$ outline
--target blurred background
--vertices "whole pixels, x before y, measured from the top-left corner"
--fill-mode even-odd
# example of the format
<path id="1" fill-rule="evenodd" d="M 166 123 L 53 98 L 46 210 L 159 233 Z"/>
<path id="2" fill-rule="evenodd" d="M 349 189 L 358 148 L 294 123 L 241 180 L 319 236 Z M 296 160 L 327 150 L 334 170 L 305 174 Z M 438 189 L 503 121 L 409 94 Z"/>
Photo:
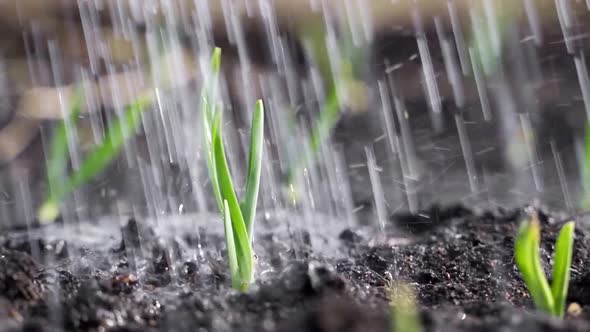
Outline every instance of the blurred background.
<path id="1" fill-rule="evenodd" d="M 11 229 L 34 225 L 39 207 L 48 195 L 47 162 L 55 129 L 70 113 L 77 89 L 85 92 L 79 117 L 67 127 L 68 164 L 63 177 L 79 168 L 92 148 L 104 141 L 106 129 L 140 96 L 151 95 L 151 109 L 141 114 L 141 123 L 116 159 L 92 179 L 64 197 L 61 207 L 61 222 L 90 221 L 106 216 L 147 216 L 155 218 L 215 210 L 204 161 L 199 117 L 201 87 L 210 75 L 209 57 L 214 46 L 222 49 L 222 77 L 220 94 L 225 114 L 224 127 L 232 174 L 239 185 L 244 183 L 248 146 L 249 123 L 255 101 L 262 97 L 266 106 L 266 145 L 260 203 L 264 211 L 286 211 L 314 221 L 321 214 L 347 225 L 358 223 L 383 225 L 391 214 L 424 210 L 433 204 L 463 203 L 469 206 L 512 207 L 537 201 L 572 215 L 585 212 L 590 165 L 590 140 L 585 138 L 590 108 L 590 84 L 585 54 L 588 47 L 590 2 L 579 0 L 430 0 L 78 0 L 3 0 L 0 5 L 0 228 Z"/>

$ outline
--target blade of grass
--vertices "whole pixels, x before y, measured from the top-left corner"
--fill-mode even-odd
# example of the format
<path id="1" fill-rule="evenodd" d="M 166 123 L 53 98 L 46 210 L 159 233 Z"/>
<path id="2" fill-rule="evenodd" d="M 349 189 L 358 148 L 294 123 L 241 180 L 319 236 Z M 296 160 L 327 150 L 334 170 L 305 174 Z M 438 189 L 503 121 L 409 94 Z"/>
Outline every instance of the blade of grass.
<path id="1" fill-rule="evenodd" d="M 97 175 L 117 156 L 125 141 L 132 135 L 140 121 L 140 115 L 152 101 L 149 97 L 143 97 L 127 107 L 123 115 L 117 119 L 108 127 L 103 142 L 95 147 L 87 156 L 79 168 L 57 187 L 55 185 L 49 196 L 39 209 L 38 218 L 41 223 L 48 223 L 54 221 L 57 217 L 59 213 L 59 205 L 64 196 L 93 178 Z M 59 143 L 60 146 L 56 147 L 56 153 L 64 149 L 63 143 Z M 56 161 L 55 169 L 50 172 L 57 172 L 57 163 Z M 61 135 L 60 131 L 57 135 Z"/>
<path id="2" fill-rule="evenodd" d="M 202 103 L 203 101 L 202 109 L 206 111 L 207 119 L 210 124 L 213 119 L 215 112 L 217 96 L 217 88 L 218 84 L 220 67 L 221 63 L 221 48 L 215 47 L 212 53 L 210 61 L 210 70 L 211 80 L 210 82 L 206 82 L 202 90 Z"/>
<path id="3" fill-rule="evenodd" d="M 241 205 L 245 226 L 249 236 L 250 242 L 252 242 L 252 235 L 259 189 L 264 138 L 264 108 L 262 100 L 258 100 L 253 115 L 251 129 L 249 159 L 248 176 L 244 201 Z"/>
<path id="4" fill-rule="evenodd" d="M 540 235 L 540 226 L 536 216 L 533 216 L 531 221 L 526 221 L 520 226 L 519 231 L 515 240 L 515 257 L 516 263 L 521 273 L 527 287 L 537 308 L 544 310 L 545 312 L 552 313 L 554 305 L 552 294 L 541 264 L 539 249 Z"/>
<path id="5" fill-rule="evenodd" d="M 289 169 L 288 178 L 287 178 L 289 185 L 292 185 L 296 174 L 306 167 L 313 163 L 313 159 L 318 152 L 321 145 L 330 135 L 339 117 L 340 112 L 338 95 L 336 86 L 333 86 L 322 108 L 317 122 L 311 132 L 309 144 L 311 155 L 295 160 L 293 166 Z"/>
<path id="6" fill-rule="evenodd" d="M 553 268 L 551 289 L 554 300 L 554 313 L 559 317 L 563 317 L 565 310 L 565 304 L 568 290 L 570 275 L 570 268 L 572 260 L 575 224 L 574 222 L 567 222 L 562 228 L 559 233 L 556 243 L 555 255 Z"/>
<path id="7" fill-rule="evenodd" d="M 211 183 L 219 210 L 223 213 L 224 208 L 222 199 L 219 188 L 219 183 L 214 158 L 213 142 L 218 126 L 212 125 L 216 122 L 215 118 L 221 111 L 216 112 L 215 100 L 217 99 L 216 90 L 221 62 L 221 49 L 216 47 L 212 53 L 210 61 L 210 72 L 212 79 L 209 83 L 206 82 L 202 89 L 201 98 L 202 128 L 205 146 L 205 151 L 207 158 L 207 165 L 211 180 Z"/>
<path id="8" fill-rule="evenodd" d="M 339 116 L 339 101 L 336 87 L 334 86 L 331 90 L 324 105 L 323 105 L 318 122 L 311 135 L 311 149 L 314 154 L 317 153 L 322 142 L 329 136 L 337 121 Z"/>
<path id="9" fill-rule="evenodd" d="M 90 180 L 101 172 L 118 154 L 126 140 L 134 133 L 141 119 L 141 114 L 151 103 L 148 97 L 137 101 L 127 107 L 123 115 L 114 121 L 107 129 L 103 142 L 95 147 L 87 156 L 78 170 L 71 175 L 67 182 L 61 195 L 65 195 L 79 186 Z"/>
<path id="10" fill-rule="evenodd" d="M 230 211 L 227 201 L 226 199 L 224 202 L 224 215 L 223 217 L 225 233 L 226 244 L 231 276 L 232 280 L 232 285 L 235 289 L 241 287 L 241 281 L 239 271 L 238 259 L 236 249 Z"/>
<path id="11" fill-rule="evenodd" d="M 217 47 L 215 47 L 212 53 L 211 60 L 211 67 L 212 73 L 214 73 L 216 77 L 217 76 L 220 70 L 221 60 L 221 48 Z"/>
<path id="12" fill-rule="evenodd" d="M 223 201 L 220 193 L 218 176 L 215 163 L 213 143 L 213 139 L 217 136 L 217 132 L 221 123 L 221 110 L 214 115 L 215 118 L 210 121 L 207 115 L 208 110 L 203 109 L 202 113 L 203 117 L 202 121 L 203 123 L 203 129 L 205 146 L 205 150 L 208 170 L 210 175 L 212 188 L 220 211 L 223 211 Z"/>
<path id="13" fill-rule="evenodd" d="M 235 241 L 237 250 L 238 262 L 243 290 L 251 282 L 253 269 L 252 260 L 252 255 L 249 237 L 245 226 L 243 217 L 235 192 L 226 158 L 222 137 L 221 122 L 221 116 L 218 116 L 214 126 L 220 127 L 217 131 L 216 135 L 213 139 L 215 163 L 221 196 L 227 201 L 229 207 Z"/>

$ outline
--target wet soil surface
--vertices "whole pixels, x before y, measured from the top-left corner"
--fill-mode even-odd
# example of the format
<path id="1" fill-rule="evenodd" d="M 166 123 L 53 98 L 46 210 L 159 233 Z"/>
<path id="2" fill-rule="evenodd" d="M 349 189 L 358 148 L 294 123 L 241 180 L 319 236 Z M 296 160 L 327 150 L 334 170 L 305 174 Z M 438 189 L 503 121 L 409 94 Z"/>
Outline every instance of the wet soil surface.
<path id="1" fill-rule="evenodd" d="M 184 246 L 197 246 L 195 234 L 186 234 L 169 243 L 158 238 L 153 230 L 131 219 L 121 230 L 121 241 L 108 250 L 85 248 L 59 241 L 24 241 L 3 237 L 0 249 L 0 331 L 140 331 L 155 330 L 178 331 L 389 331 L 390 319 L 387 293 L 392 280 L 406 281 L 416 288 L 424 331 L 590 331 L 590 232 L 579 224 L 576 230 L 575 247 L 568 301 L 578 303 L 582 309 L 577 315 L 569 314 L 562 322 L 536 311 L 513 262 L 513 238 L 519 223 L 526 215 L 523 209 L 487 211 L 474 211 L 462 206 L 434 207 L 417 215 L 394 215 L 384 232 L 375 233 L 366 229 L 345 229 L 335 240 L 339 250 L 332 255 L 320 254 L 309 245 L 308 233 L 293 234 L 297 241 L 285 241 L 274 234 L 262 234 L 256 239 L 259 279 L 246 294 L 230 289 L 227 268 L 223 259 L 223 237 L 200 230 L 200 242 L 203 248 L 219 248 L 220 254 L 205 252 L 201 255 L 188 255 Z M 545 269 L 549 273 L 555 237 L 564 219 L 561 215 L 540 212 L 543 232 L 542 256 Z M 32 249 L 38 258 L 46 263 L 36 262 L 31 255 Z"/>

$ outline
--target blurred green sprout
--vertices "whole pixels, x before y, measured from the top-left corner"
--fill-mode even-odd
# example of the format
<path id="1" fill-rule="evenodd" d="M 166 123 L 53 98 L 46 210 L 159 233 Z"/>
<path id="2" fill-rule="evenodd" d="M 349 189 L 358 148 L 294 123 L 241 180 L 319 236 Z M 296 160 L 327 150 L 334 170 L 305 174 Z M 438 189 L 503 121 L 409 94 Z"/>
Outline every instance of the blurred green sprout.
<path id="1" fill-rule="evenodd" d="M 310 135 L 307 146 L 311 155 L 302 157 L 298 156 L 291 164 L 288 171 L 288 184 L 292 187 L 295 176 L 305 168 L 311 166 L 322 145 L 330 136 L 340 117 L 340 106 L 344 102 L 342 94 L 358 95 L 360 83 L 355 76 L 355 64 L 363 63 L 362 57 L 366 56 L 366 50 L 354 46 L 349 32 L 339 39 L 340 56 L 337 62 L 339 66 L 336 74 L 333 70 L 326 40 L 327 31 L 322 21 L 318 21 L 302 26 L 299 30 L 299 36 L 315 62 L 325 82 L 327 94 L 323 103 L 320 107 L 319 117 L 310 131 Z"/>
<path id="2" fill-rule="evenodd" d="M 565 308 L 570 276 L 570 269 L 572 261 L 575 222 L 567 222 L 561 229 L 556 241 L 554 262 L 552 274 L 552 283 L 549 285 L 541 263 L 540 250 L 540 226 L 537 215 L 534 213 L 530 220 L 527 220 L 522 223 L 517 234 L 514 247 L 516 264 L 530 293 L 534 303 L 537 308 L 551 315 L 562 318 L 565 312 Z"/>
<path id="3" fill-rule="evenodd" d="M 419 311 L 416 299 L 416 292 L 412 286 L 408 284 L 400 282 L 392 282 L 388 287 L 388 293 L 390 312 L 390 332 L 419 332 L 423 331 L 421 323 Z"/>
<path id="4" fill-rule="evenodd" d="M 222 132 L 222 108 L 216 106 L 215 86 L 218 79 L 221 55 L 221 50 L 217 47 L 213 52 L 211 61 L 212 85 L 209 89 L 205 86 L 202 98 L 202 120 L 206 155 L 209 174 L 215 197 L 220 211 L 223 217 L 226 242 L 232 285 L 236 289 L 245 291 L 254 280 L 254 260 L 252 248 L 253 230 L 260 181 L 264 134 L 264 110 L 262 101 L 258 100 L 252 117 L 248 171 L 245 196 L 242 202 L 239 202 L 234 188 L 225 153 Z"/>
<path id="5" fill-rule="evenodd" d="M 38 211 L 39 222 L 44 224 L 53 222 L 58 217 L 61 203 L 65 196 L 94 178 L 102 172 L 118 155 L 126 140 L 134 134 L 141 118 L 141 114 L 151 103 L 150 98 L 142 97 L 126 107 L 122 115 L 113 121 L 111 125 L 106 129 L 103 141 L 94 147 L 86 156 L 80 167 L 67 176 L 68 160 L 69 153 L 67 135 L 70 128 L 76 128 L 81 112 L 83 100 L 83 95 L 78 89 L 74 95 L 69 115 L 59 122 L 51 142 L 47 163 L 48 195 Z"/>
<path id="6" fill-rule="evenodd" d="M 502 49 L 507 42 L 517 10 L 511 3 L 506 3 L 506 6 L 492 10 L 493 15 L 484 15 L 481 11 L 474 10 L 472 18 L 472 29 L 470 38 L 468 44 L 468 48 L 473 51 L 471 62 L 474 61 L 476 65 L 483 69 L 485 75 L 491 75 L 496 72 L 501 63 L 501 59 Z"/>

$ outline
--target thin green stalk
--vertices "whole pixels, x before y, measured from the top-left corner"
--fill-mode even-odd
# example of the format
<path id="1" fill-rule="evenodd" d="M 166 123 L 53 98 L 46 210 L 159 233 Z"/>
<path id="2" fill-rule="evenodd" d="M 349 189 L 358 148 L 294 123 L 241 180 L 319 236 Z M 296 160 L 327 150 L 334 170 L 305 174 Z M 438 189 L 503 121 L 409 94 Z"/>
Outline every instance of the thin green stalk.
<path id="1" fill-rule="evenodd" d="M 334 85 L 329 94 L 321 110 L 316 126 L 312 128 L 309 145 L 311 156 L 306 155 L 295 160 L 289 170 L 287 181 L 291 185 L 294 180 L 297 173 L 298 173 L 304 168 L 312 164 L 313 160 L 318 153 L 322 144 L 328 139 L 339 118 L 340 112 L 340 107 L 337 89 Z"/>
<path id="2" fill-rule="evenodd" d="M 572 260 L 575 224 L 571 222 L 566 223 L 560 231 L 556 243 L 556 247 L 552 277 L 552 284 L 549 285 L 542 267 L 539 250 L 540 242 L 540 226 L 537 216 L 535 214 L 530 221 L 526 221 L 520 226 L 519 231 L 515 240 L 515 260 L 536 307 L 550 314 L 562 318 L 565 312 L 566 300 L 570 275 L 570 268 Z"/>
<path id="3" fill-rule="evenodd" d="M 253 229 L 257 202 L 258 198 L 261 173 L 262 157 L 263 152 L 264 120 L 264 107 L 262 101 L 258 100 L 256 105 L 252 119 L 250 143 L 249 162 L 247 183 L 246 188 L 245 198 L 241 205 L 241 209 L 243 214 L 246 228 L 251 241 L 253 237 Z"/>
<path id="4" fill-rule="evenodd" d="M 217 110 L 216 102 L 217 98 L 216 92 L 219 78 L 219 74 L 221 62 L 221 49 L 216 47 L 213 51 L 210 62 L 211 69 L 210 74 L 212 78 L 210 84 L 206 83 L 202 90 L 201 97 L 202 130 L 204 139 L 207 164 L 213 190 L 219 210 L 223 212 L 223 201 L 220 193 L 218 177 L 216 172 L 214 158 L 213 139 L 217 136 L 216 132 L 217 128 L 212 128 L 212 123 L 215 123 L 215 116 L 221 116 L 221 109 Z"/>
<path id="5" fill-rule="evenodd" d="M 573 246 L 575 226 L 575 222 L 567 222 L 562 228 L 559 233 L 556 243 L 555 256 L 552 277 L 551 291 L 554 299 L 555 304 L 554 314 L 559 317 L 563 317 L 564 316 L 570 276 L 570 267 L 572 262 L 573 250 Z"/>
<path id="6" fill-rule="evenodd" d="M 64 192 L 69 192 L 82 185 L 96 176 L 115 159 L 124 144 L 134 133 L 141 120 L 141 114 L 149 105 L 152 102 L 147 99 L 140 100 L 127 107 L 122 117 L 117 118 L 107 130 L 103 142 L 95 147 L 86 157 L 80 168 L 71 175 L 64 188 Z"/>
<path id="7" fill-rule="evenodd" d="M 238 267 L 241 280 L 240 285 L 244 288 L 251 283 L 253 276 L 253 272 L 252 255 L 250 241 L 241 210 L 237 199 L 226 159 L 222 138 L 221 129 L 219 128 L 213 142 L 214 148 L 215 166 L 217 173 L 221 195 L 226 202 L 229 208 L 230 215 L 236 250 L 236 254 L 238 258 Z M 219 126 L 221 117 L 218 117 L 214 127 Z"/>
<path id="8" fill-rule="evenodd" d="M 520 228 L 515 243 L 515 260 L 535 304 L 539 308 L 549 313 L 553 312 L 554 302 L 549 284 L 546 278 L 543 270 L 539 251 L 540 233 L 540 226 L 537 218 L 533 217 L 531 221 L 523 223 Z"/>
<path id="9" fill-rule="evenodd" d="M 217 171 L 215 165 L 215 159 L 213 146 L 214 138 L 217 137 L 217 126 L 212 126 L 212 123 L 217 123 L 218 121 L 212 117 L 221 116 L 221 111 L 218 112 L 210 118 L 207 114 L 207 108 L 206 96 L 202 99 L 205 100 L 202 104 L 205 108 L 202 107 L 202 121 L 203 125 L 202 127 L 204 139 L 206 157 L 207 165 L 215 198 L 218 205 L 219 210 L 223 212 L 223 200 L 220 192 Z"/>
<path id="10" fill-rule="evenodd" d="M 233 228 L 231 219 L 231 215 L 229 206 L 226 199 L 224 202 L 224 215 L 223 219 L 224 223 L 225 237 L 226 241 L 228 258 L 232 283 L 232 287 L 239 289 L 243 288 L 242 287 L 241 279 L 240 275 L 237 251 L 235 243 L 235 236 L 233 232 Z"/>
<path id="11" fill-rule="evenodd" d="M 67 138 L 64 146 L 64 132 L 65 124 L 61 123 L 55 137 L 49 164 L 48 177 L 50 184 L 50 194 L 39 210 L 38 215 L 40 223 L 48 223 L 53 221 L 59 215 L 59 206 L 64 196 L 86 183 L 99 174 L 108 164 L 112 162 L 122 148 L 124 143 L 134 132 L 141 119 L 140 115 L 147 108 L 151 102 L 149 98 L 145 97 L 128 106 L 122 116 L 116 119 L 107 129 L 103 142 L 94 147 L 86 157 L 78 169 L 64 181 L 56 182 L 57 174 L 65 173 L 66 163 L 64 157 L 64 151 L 67 147 Z M 73 116 L 80 110 L 74 110 L 71 115 Z M 73 125 L 77 124 L 77 121 L 71 124 Z"/>
<path id="12" fill-rule="evenodd" d="M 327 33 L 321 21 L 316 22 L 300 28 L 300 36 L 318 66 L 319 70 L 323 77 L 328 92 L 324 103 L 321 107 L 318 120 L 311 129 L 310 138 L 308 145 L 310 154 L 294 160 L 288 170 L 287 179 L 289 187 L 293 190 L 293 182 L 297 174 L 307 167 L 313 164 L 322 144 L 329 138 L 339 119 L 341 99 L 339 92 L 348 89 L 355 78 L 355 68 L 354 64 L 363 62 L 365 54 L 364 49 L 355 47 L 351 34 L 346 34 L 339 39 L 340 57 L 337 63 L 336 73 L 332 68 L 332 64 L 326 43 L 326 37 Z"/>

